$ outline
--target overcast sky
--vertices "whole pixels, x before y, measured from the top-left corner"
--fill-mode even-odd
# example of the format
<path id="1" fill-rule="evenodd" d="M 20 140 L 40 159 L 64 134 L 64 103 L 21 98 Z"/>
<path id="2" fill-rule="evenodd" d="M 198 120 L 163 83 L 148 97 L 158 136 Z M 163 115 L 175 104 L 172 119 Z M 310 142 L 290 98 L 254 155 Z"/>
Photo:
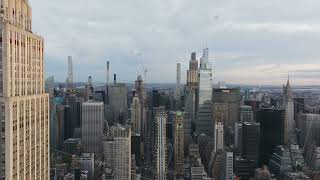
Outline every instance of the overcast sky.
<path id="1" fill-rule="evenodd" d="M 196 51 L 198 59 L 202 54 L 202 49 L 208 47 L 210 51 L 210 60 L 213 64 L 214 82 L 223 81 L 229 83 L 258 84 L 270 84 L 281 85 L 286 79 L 289 72 L 292 84 L 320 84 L 320 0 L 314 0 L 30 0 L 33 11 L 33 30 L 45 37 L 46 49 L 46 75 L 54 75 L 56 81 L 64 81 L 67 74 L 67 55 L 73 55 L 75 81 L 86 81 L 88 76 L 92 74 L 94 82 L 105 82 L 105 63 L 108 59 L 111 64 L 111 73 L 117 73 L 119 81 L 126 82 L 132 82 L 138 74 L 142 74 L 142 65 L 148 67 L 147 82 L 175 82 L 175 71 L 177 62 L 182 63 L 182 82 L 185 82 L 186 71 L 191 52 Z M 138 56 L 136 52 L 141 52 L 142 56 Z"/>

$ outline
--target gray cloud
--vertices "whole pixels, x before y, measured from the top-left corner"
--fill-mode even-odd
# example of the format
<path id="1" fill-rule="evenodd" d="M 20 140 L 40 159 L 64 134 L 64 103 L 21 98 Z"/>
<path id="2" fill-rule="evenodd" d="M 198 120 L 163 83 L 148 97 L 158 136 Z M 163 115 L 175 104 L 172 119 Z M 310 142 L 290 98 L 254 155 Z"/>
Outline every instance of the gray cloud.
<path id="1" fill-rule="evenodd" d="M 293 83 L 313 83 L 318 82 L 314 76 L 296 72 L 302 68 L 311 68 L 307 64 L 318 66 L 320 57 L 318 47 L 320 39 L 320 10 L 320 1 L 316 0 L 271 0 L 267 1 L 245 0 L 203 0 L 199 1 L 189 0 L 124 0 L 120 1 L 112 0 L 30 0 L 33 10 L 33 30 L 43 35 L 46 41 L 46 64 L 47 74 L 54 74 L 57 81 L 65 81 L 67 66 L 66 57 L 71 54 L 74 58 L 76 81 L 85 81 L 88 75 L 92 75 L 96 81 L 104 82 L 105 62 L 110 59 L 112 72 L 118 74 L 121 81 L 132 82 L 141 71 L 141 63 L 150 68 L 147 81 L 156 82 L 174 82 L 176 63 L 179 62 L 183 63 L 182 70 L 186 70 L 191 51 L 196 51 L 200 57 L 202 48 L 209 47 L 210 51 L 210 58 L 214 65 L 215 81 L 223 80 L 234 83 L 280 83 L 286 79 L 286 74 L 290 71 L 297 80 L 292 79 Z M 132 53 L 136 49 L 141 50 L 142 56 Z M 276 73 L 270 73 L 270 69 L 275 69 Z M 254 76 L 249 70 L 259 74 Z M 187 73 L 183 71 L 183 78 Z M 282 68 L 287 66 L 291 68 Z M 235 73 L 243 73 L 239 75 Z"/>

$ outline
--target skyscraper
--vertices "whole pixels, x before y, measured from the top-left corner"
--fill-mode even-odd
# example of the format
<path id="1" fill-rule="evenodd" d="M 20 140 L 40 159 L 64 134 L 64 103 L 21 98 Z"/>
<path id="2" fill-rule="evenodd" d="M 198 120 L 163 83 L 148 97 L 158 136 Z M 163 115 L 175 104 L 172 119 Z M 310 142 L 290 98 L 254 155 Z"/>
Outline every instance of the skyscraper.
<path id="1" fill-rule="evenodd" d="M 233 152 L 226 152 L 226 164 L 225 171 L 226 169 L 225 179 L 228 180 L 232 180 L 234 179 L 233 166 Z"/>
<path id="2" fill-rule="evenodd" d="M 293 96 L 289 80 L 288 78 L 286 86 L 284 84 L 283 89 L 283 108 L 285 111 L 285 123 L 284 142 L 285 144 L 294 143 L 296 143 L 295 131 L 294 112 L 294 107 Z"/>
<path id="3" fill-rule="evenodd" d="M 44 92 L 44 73 L 44 39 L 40 36 L 32 33 L 32 11 L 28 1 L 22 0 L 6 0 L 0 2 L 1 9 L 0 14 L 0 25 L 2 32 L 1 38 L 0 79 L 0 127 L 1 131 L 0 148 L 0 179 L 49 179 L 49 99 L 49 95 Z"/>
<path id="4" fill-rule="evenodd" d="M 110 131 L 113 138 L 113 151 L 112 149 L 113 157 L 114 178 L 114 179 L 119 180 L 130 180 L 131 178 L 131 131 L 130 127 L 118 125 L 111 127 Z"/>
<path id="5" fill-rule="evenodd" d="M 213 105 L 213 120 L 220 119 L 220 117 L 226 131 L 227 128 L 234 126 L 234 123 L 239 121 L 239 117 L 240 97 L 240 88 L 214 88 L 213 91 L 213 99 L 212 97 Z"/>
<path id="6" fill-rule="evenodd" d="M 187 71 L 187 83 L 185 89 L 185 101 L 184 108 L 185 106 L 184 127 L 184 141 L 185 149 L 184 147 L 186 154 L 188 151 L 190 142 L 191 142 L 193 130 L 192 128 L 192 124 L 195 124 L 196 119 L 197 105 L 197 101 L 198 75 L 198 62 L 196 58 L 196 54 L 194 51 L 191 55 L 191 59 L 189 62 L 189 68 Z"/>
<path id="7" fill-rule="evenodd" d="M 131 108 L 131 115 L 132 131 L 133 133 L 140 134 L 141 132 L 141 119 L 142 121 L 141 114 L 142 116 L 141 110 L 141 106 L 140 101 L 137 95 L 135 95 L 132 101 Z"/>
<path id="8" fill-rule="evenodd" d="M 240 121 L 241 123 L 246 122 L 252 122 L 253 120 L 253 114 L 252 107 L 250 106 L 240 106 L 239 110 L 240 116 Z"/>
<path id="9" fill-rule="evenodd" d="M 259 150 L 260 138 L 259 140 L 260 134 L 260 124 L 255 122 L 246 122 L 242 124 L 242 152 L 243 156 L 245 159 L 254 161 L 256 166 L 257 166 L 259 155 Z"/>
<path id="10" fill-rule="evenodd" d="M 137 79 L 135 82 L 135 94 L 137 95 L 140 105 L 140 129 L 141 127 L 140 134 L 143 138 L 144 137 L 146 132 L 147 114 L 148 106 L 147 108 L 146 100 L 147 96 L 145 91 L 143 82 L 142 77 L 140 74 L 137 78 Z"/>
<path id="11" fill-rule="evenodd" d="M 224 148 L 224 137 L 223 124 L 220 122 L 216 122 L 214 130 L 214 151 L 217 152 L 217 150 L 220 150 Z"/>
<path id="12" fill-rule="evenodd" d="M 208 49 L 204 49 L 203 54 L 203 56 L 200 61 L 200 68 L 198 71 L 198 106 L 197 115 L 196 128 L 197 135 L 204 134 L 208 136 L 212 136 L 213 132 L 212 111 L 212 101 L 211 103 L 212 97 L 212 68 L 208 58 Z"/>
<path id="13" fill-rule="evenodd" d="M 166 139 L 167 112 L 165 111 L 165 107 L 161 106 L 157 108 L 155 108 L 155 141 L 154 150 L 155 148 L 154 157 L 154 165 L 155 175 L 154 179 L 159 180 L 165 180 L 167 177 L 167 137 Z"/>
<path id="14" fill-rule="evenodd" d="M 104 111 L 104 107 L 103 102 L 101 102 L 87 101 L 82 104 L 82 142 L 84 146 L 85 152 L 100 154 L 102 151 L 102 135 L 103 131 Z"/>
<path id="15" fill-rule="evenodd" d="M 181 88 L 180 90 L 181 86 L 181 64 L 179 63 L 177 63 L 176 76 L 176 85 L 175 89 L 174 96 L 176 103 L 176 109 L 179 109 L 180 108 L 180 104 Z"/>
<path id="16" fill-rule="evenodd" d="M 260 165 L 267 164 L 269 161 L 276 147 L 284 143 L 284 110 L 280 109 L 272 108 L 262 108 L 264 109 L 259 109 L 257 112 L 257 120 L 260 124 L 260 143 L 260 148 L 259 153 L 260 151 L 260 155 L 259 162 L 260 160 Z"/>
<path id="17" fill-rule="evenodd" d="M 189 62 L 189 69 L 187 71 L 187 88 L 188 90 L 192 89 L 194 89 L 192 90 L 197 89 L 198 85 L 198 62 L 196 58 L 196 54 L 194 51 L 191 55 L 191 60 Z"/>
<path id="18" fill-rule="evenodd" d="M 183 129 L 184 114 L 181 112 L 179 111 L 175 113 L 174 126 L 174 165 L 175 173 L 178 177 L 182 177 L 183 173 L 182 168 L 183 170 L 184 158 L 184 127 Z"/>
<path id="19" fill-rule="evenodd" d="M 116 78 L 116 74 L 114 77 L 114 84 L 110 84 L 108 87 L 109 93 L 109 97 L 110 105 L 112 106 L 113 116 L 113 122 L 107 122 L 111 125 L 113 125 L 115 123 L 120 123 L 122 124 L 126 122 L 128 114 L 128 109 L 127 98 L 128 90 L 126 84 L 122 83 L 117 83 Z"/>
<path id="20" fill-rule="evenodd" d="M 235 123 L 234 132 L 234 144 L 235 148 L 239 149 L 240 151 L 242 148 L 242 123 Z"/>
<path id="21" fill-rule="evenodd" d="M 68 70 L 67 85 L 67 89 L 74 88 L 73 75 L 73 67 L 72 56 L 68 56 Z"/>

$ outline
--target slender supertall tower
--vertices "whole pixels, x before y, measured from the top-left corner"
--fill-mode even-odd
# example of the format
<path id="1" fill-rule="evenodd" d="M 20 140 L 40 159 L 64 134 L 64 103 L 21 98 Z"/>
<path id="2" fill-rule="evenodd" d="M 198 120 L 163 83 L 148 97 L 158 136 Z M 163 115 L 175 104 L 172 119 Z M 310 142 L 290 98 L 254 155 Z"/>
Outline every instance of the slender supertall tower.
<path id="1" fill-rule="evenodd" d="M 176 76 L 176 85 L 174 95 L 176 101 L 179 101 L 176 103 L 179 103 L 181 90 L 180 87 L 181 89 L 180 79 L 181 81 L 181 64 L 179 63 L 177 63 Z"/>
<path id="2" fill-rule="evenodd" d="M 110 65 L 109 61 L 107 61 L 106 70 L 106 85 L 105 98 L 105 102 L 106 100 L 105 104 L 108 105 L 110 104 L 110 97 L 109 93 L 110 73 Z"/>
<path id="3" fill-rule="evenodd" d="M 32 179 L 36 180 L 45 179 L 49 179 L 49 154 L 49 95 L 44 92 L 44 86 L 45 82 L 44 77 L 45 73 L 44 68 L 44 39 L 40 36 L 32 32 L 32 10 L 27 0 L 1 0 L 0 5 L 1 9 L 0 14 L 0 24 L 1 32 L 0 37 L 1 41 L 0 46 L 1 55 L 0 62 L 0 150 L 0 179 L 12 180 L 13 179 Z"/>
<path id="4" fill-rule="evenodd" d="M 110 72 L 109 61 L 107 61 L 106 74 L 106 84 L 108 85 L 110 81 L 110 80 L 109 77 L 110 79 L 109 75 L 110 77 Z"/>
<path id="5" fill-rule="evenodd" d="M 68 89 L 73 88 L 73 67 L 72 56 L 68 56 L 68 72 L 67 83 L 67 87 Z"/>

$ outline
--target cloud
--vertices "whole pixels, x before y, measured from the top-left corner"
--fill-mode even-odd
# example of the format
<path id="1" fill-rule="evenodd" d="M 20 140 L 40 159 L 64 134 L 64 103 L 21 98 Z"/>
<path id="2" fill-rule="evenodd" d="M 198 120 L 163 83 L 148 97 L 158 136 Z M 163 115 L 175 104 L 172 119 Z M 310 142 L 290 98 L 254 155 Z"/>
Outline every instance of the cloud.
<path id="1" fill-rule="evenodd" d="M 320 11 L 316 8 L 320 6 L 320 1 L 316 0 L 301 1 L 297 0 L 271 0 L 267 1 L 245 0 L 238 1 L 232 0 L 204 0 L 200 1 L 188 0 L 124 0 L 120 1 L 108 0 L 30 0 L 33 11 L 33 30 L 44 36 L 46 45 L 46 73 L 54 74 L 57 81 L 65 81 L 67 74 L 67 56 L 72 54 L 74 61 L 74 75 L 76 81 L 85 81 L 89 75 L 93 76 L 95 81 L 104 82 L 106 61 L 110 61 L 112 73 L 117 73 L 120 80 L 124 82 L 133 82 L 141 71 L 142 66 L 151 67 L 148 76 L 148 82 L 174 82 L 176 63 L 182 62 L 182 81 L 184 83 L 191 52 L 195 51 L 200 56 L 203 48 L 208 47 L 210 51 L 210 59 L 213 63 L 214 67 L 215 80 L 221 80 L 235 82 L 244 82 L 252 84 L 264 82 L 279 84 L 283 79 L 283 75 L 292 70 L 308 70 L 309 66 L 317 66 L 320 57 L 318 47 L 320 39 Z M 295 78 L 304 83 L 315 83 L 314 79 L 306 74 L 311 73 L 307 71 L 303 73 L 296 72 Z M 279 79 L 275 82 L 268 79 Z M 142 52 L 143 56 L 136 56 Z"/>

